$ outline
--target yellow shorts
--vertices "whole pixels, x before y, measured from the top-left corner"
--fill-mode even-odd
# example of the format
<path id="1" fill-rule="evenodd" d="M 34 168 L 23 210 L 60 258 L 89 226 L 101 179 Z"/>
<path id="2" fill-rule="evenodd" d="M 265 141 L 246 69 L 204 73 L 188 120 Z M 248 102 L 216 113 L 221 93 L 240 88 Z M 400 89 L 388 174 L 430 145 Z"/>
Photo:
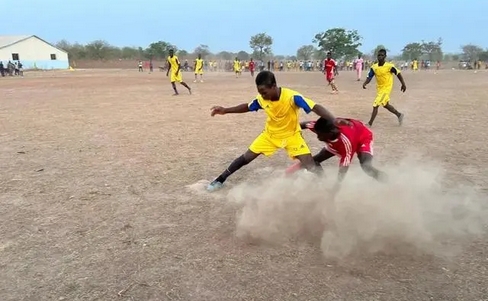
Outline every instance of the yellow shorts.
<path id="1" fill-rule="evenodd" d="M 172 83 L 175 82 L 179 82 L 180 84 L 183 80 L 182 79 L 182 75 L 181 70 L 180 70 L 177 75 L 175 72 L 171 72 L 170 79 Z"/>
<path id="2" fill-rule="evenodd" d="M 281 149 L 285 149 L 289 156 L 289 157 L 293 159 L 298 156 L 303 155 L 311 154 L 310 150 L 306 142 L 303 138 L 301 132 L 298 132 L 289 138 L 283 139 L 274 138 L 265 132 L 263 132 L 253 141 L 249 148 L 250 151 L 257 154 L 262 154 L 269 157 L 274 154 L 277 150 Z"/>
<path id="3" fill-rule="evenodd" d="M 391 91 L 379 91 L 373 103 L 373 107 L 385 106 L 389 103 L 390 99 L 390 95 Z"/>
<path id="4" fill-rule="evenodd" d="M 203 70 L 196 70 L 195 73 L 195 75 L 203 75 Z"/>

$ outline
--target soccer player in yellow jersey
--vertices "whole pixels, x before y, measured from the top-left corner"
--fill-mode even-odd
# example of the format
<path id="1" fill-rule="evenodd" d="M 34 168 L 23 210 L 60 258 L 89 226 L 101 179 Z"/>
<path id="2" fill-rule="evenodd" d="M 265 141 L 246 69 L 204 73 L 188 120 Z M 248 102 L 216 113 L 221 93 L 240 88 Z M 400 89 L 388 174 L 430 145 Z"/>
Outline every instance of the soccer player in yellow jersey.
<path id="1" fill-rule="evenodd" d="M 307 113 L 313 112 L 334 124 L 351 124 L 345 120 L 336 120 L 330 112 L 322 106 L 304 97 L 297 92 L 287 88 L 277 86 L 276 80 L 274 74 L 269 71 L 262 71 L 256 77 L 255 81 L 259 94 L 254 100 L 249 103 L 245 103 L 232 107 L 225 108 L 220 106 L 214 106 L 211 110 L 211 116 L 235 113 L 243 113 L 264 110 L 267 116 L 265 127 L 264 131 L 254 140 L 247 151 L 233 161 L 225 171 L 207 186 L 207 191 L 214 191 L 221 188 L 228 177 L 238 170 L 252 161 L 262 154 L 269 157 L 279 149 L 285 149 L 290 157 L 298 159 L 303 165 L 307 169 L 314 172 L 319 172 L 320 168 L 316 165 L 308 146 L 301 134 L 301 128 L 299 120 L 299 112 L 301 108 Z"/>
<path id="2" fill-rule="evenodd" d="M 241 64 L 238 58 L 236 57 L 233 63 L 233 67 L 236 77 L 237 78 L 238 78 L 241 72 Z"/>
<path id="3" fill-rule="evenodd" d="M 198 54 L 198 58 L 195 60 L 194 71 L 195 75 L 195 79 L 194 82 L 197 82 L 198 78 L 198 75 L 200 75 L 200 82 L 203 82 L 203 67 L 204 63 L 202 57 L 201 59 L 201 54 Z"/>
<path id="4" fill-rule="evenodd" d="M 377 95 L 373 103 L 373 111 L 368 125 L 372 126 L 377 115 L 379 106 L 383 107 L 392 113 L 397 116 L 400 125 L 402 124 L 404 115 L 396 110 L 390 103 L 390 96 L 393 86 L 394 75 L 396 75 L 401 83 L 401 91 L 406 92 L 406 85 L 402 75 L 398 69 L 391 63 L 385 62 L 386 56 L 386 49 L 382 49 L 378 51 L 377 58 L 377 63 L 372 65 L 367 78 L 363 85 L 364 90 L 374 76 L 376 77 Z"/>
<path id="5" fill-rule="evenodd" d="M 169 55 L 167 59 L 167 71 L 166 76 L 169 76 L 169 72 L 171 71 L 171 75 L 170 80 L 175 93 L 174 95 L 179 95 L 178 91 L 177 90 L 175 82 L 179 82 L 182 85 L 187 88 L 190 94 L 191 94 L 191 88 L 183 81 L 181 72 L 180 67 L 181 69 L 181 65 L 179 61 L 177 56 L 174 54 L 174 50 L 170 48 L 169 53 Z"/>

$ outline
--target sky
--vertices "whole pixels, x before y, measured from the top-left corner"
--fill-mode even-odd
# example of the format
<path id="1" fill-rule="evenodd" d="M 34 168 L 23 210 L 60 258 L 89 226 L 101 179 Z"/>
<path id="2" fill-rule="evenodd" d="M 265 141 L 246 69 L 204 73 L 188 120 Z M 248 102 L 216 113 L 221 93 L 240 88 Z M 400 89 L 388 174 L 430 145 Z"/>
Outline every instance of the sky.
<path id="1" fill-rule="evenodd" d="M 166 41 L 190 52 L 201 44 L 208 45 L 213 53 L 225 50 L 236 52 L 243 50 L 250 53 L 249 38 L 256 33 L 265 32 L 274 38 L 273 54 L 294 55 L 300 46 L 311 44 L 315 34 L 336 27 L 356 29 L 363 38 L 360 51 L 369 52 L 381 43 L 394 54 L 399 54 L 406 43 L 424 40 L 428 41 L 443 37 L 443 48 L 445 53 L 460 52 L 460 45 L 471 43 L 488 48 L 488 40 L 481 30 L 488 22 L 488 1 L 478 0 L 393 0 L 389 1 L 371 0 L 264 0 L 188 0 L 182 1 L 162 0 L 16 0 L 15 11 L 21 11 L 21 16 L 2 23 L 0 35 L 36 35 L 52 43 L 65 39 L 71 42 L 87 43 L 99 39 L 104 40 L 115 46 L 138 46 L 147 47 L 151 42 Z M 0 0 L 0 8 L 13 5 L 11 0 Z"/>

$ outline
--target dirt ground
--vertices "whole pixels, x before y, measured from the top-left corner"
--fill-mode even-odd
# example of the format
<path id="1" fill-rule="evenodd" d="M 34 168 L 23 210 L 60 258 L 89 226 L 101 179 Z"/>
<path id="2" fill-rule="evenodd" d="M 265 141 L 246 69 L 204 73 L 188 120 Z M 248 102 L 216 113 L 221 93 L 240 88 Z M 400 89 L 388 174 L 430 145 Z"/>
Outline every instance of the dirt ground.
<path id="1" fill-rule="evenodd" d="M 1 144 L 0 300 L 363 300 L 488 300 L 488 238 L 481 238 L 465 246 L 464 251 L 451 260 L 427 254 L 402 252 L 351 255 L 341 260 L 324 258 L 318 242 L 291 241 L 276 245 L 250 243 L 236 237 L 236 207 L 227 205 L 226 190 L 212 195 L 187 188 L 202 180 L 212 180 L 238 155 L 243 152 L 262 129 L 265 118 L 263 113 L 210 117 L 209 110 L 212 105 L 230 106 L 251 100 L 257 93 L 248 73 L 236 80 L 231 73 L 209 73 L 204 83 L 192 84 L 192 74 L 184 73 L 184 78 L 193 86 L 193 95 L 188 95 L 183 87 L 179 87 L 181 95 L 173 98 L 170 85 L 163 73 L 139 73 L 135 70 L 78 70 L 74 71 L 27 73 L 25 78 L 0 78 L 2 131 Z M 401 94 L 397 83 L 391 102 L 406 114 L 404 127 L 399 127 L 393 116 L 381 110 L 374 127 L 377 166 L 394 162 L 409 148 L 431 155 L 446 166 L 451 180 L 488 190 L 486 135 L 488 104 L 486 97 L 488 72 L 447 71 L 406 73 L 407 93 Z M 330 95 L 320 73 L 278 73 L 279 84 L 295 89 L 330 109 L 337 116 L 353 117 L 368 121 L 375 84 L 368 90 L 361 89 L 352 72 L 342 72 L 338 79 L 340 95 Z M 290 163 L 283 152 L 270 159 L 260 158 L 228 179 L 229 188 L 253 178 L 258 170 L 286 167 Z M 306 135 L 314 152 L 321 146 L 311 135 Z M 336 161 L 326 165 L 335 174 Z"/>

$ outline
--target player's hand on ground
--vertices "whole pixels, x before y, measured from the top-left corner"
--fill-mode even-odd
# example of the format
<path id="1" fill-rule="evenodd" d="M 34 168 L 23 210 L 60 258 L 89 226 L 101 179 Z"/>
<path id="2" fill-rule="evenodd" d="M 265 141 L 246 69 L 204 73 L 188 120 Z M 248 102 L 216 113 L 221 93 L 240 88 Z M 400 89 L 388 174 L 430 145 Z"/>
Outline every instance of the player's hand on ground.
<path id="1" fill-rule="evenodd" d="M 406 91 L 406 85 L 403 84 L 401 87 L 401 91 L 404 92 Z"/>
<path id="2" fill-rule="evenodd" d="M 220 106 L 215 106 L 211 108 L 211 116 L 220 115 L 224 115 L 225 113 L 225 108 Z"/>

